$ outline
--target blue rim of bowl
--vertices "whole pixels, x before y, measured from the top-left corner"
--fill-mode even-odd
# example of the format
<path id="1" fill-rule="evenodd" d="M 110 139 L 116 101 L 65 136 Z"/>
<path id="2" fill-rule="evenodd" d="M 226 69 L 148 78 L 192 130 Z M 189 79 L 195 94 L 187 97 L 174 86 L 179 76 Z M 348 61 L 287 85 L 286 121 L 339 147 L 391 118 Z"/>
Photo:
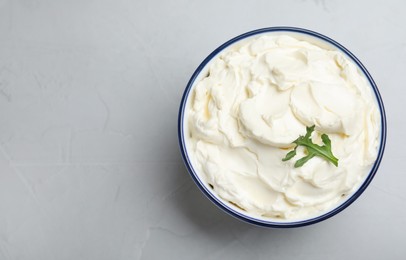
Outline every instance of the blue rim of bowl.
<path id="1" fill-rule="evenodd" d="M 216 49 L 209 55 L 202 62 L 195 71 L 189 81 L 185 89 L 181 102 L 178 117 L 178 138 L 181 152 L 184 163 L 193 180 L 199 188 L 206 196 L 210 200 L 217 206 L 225 212 L 238 219 L 255 225 L 276 228 L 288 228 L 299 227 L 314 224 L 332 217 L 346 208 L 356 200 L 364 191 L 368 186 L 374 177 L 378 169 L 382 159 L 385 147 L 387 130 L 386 117 L 385 111 L 381 96 L 377 87 L 374 81 L 364 65 L 360 62 L 358 58 L 343 46 L 334 40 L 322 34 L 306 29 L 295 27 L 288 27 L 283 26 L 279 27 L 268 27 L 247 32 L 236 37 L 226 42 Z M 278 32 L 297 33 L 307 35 L 326 42 L 334 46 L 350 57 L 364 74 L 368 80 L 374 92 L 379 107 L 381 118 L 381 136 L 380 145 L 377 158 L 369 174 L 357 191 L 353 193 L 351 197 L 337 207 L 319 216 L 303 220 L 287 222 L 289 221 L 280 222 L 269 220 L 265 220 L 246 215 L 232 208 L 215 196 L 197 175 L 193 167 L 187 152 L 184 136 L 184 112 L 189 94 L 196 79 L 208 63 L 219 53 L 229 46 L 239 41 L 249 37 L 270 32 Z"/>

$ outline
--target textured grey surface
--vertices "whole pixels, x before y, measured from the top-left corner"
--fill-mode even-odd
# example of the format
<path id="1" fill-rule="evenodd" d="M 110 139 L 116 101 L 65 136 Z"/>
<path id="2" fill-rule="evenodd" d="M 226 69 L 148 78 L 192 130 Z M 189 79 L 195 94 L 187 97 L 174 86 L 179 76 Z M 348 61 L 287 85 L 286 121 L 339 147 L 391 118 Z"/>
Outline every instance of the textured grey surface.
<path id="1" fill-rule="evenodd" d="M 404 259 L 406 235 L 406 174 L 402 163 L 405 159 L 404 75 L 406 70 L 406 21 L 404 1 L 344 1 L 221 1 L 61 0 L 0 0 L 0 260 L 124 259 Z M 178 106 L 186 83 L 196 67 L 213 49 L 234 36 L 253 29 L 278 25 L 298 26 L 318 31 L 336 39 L 358 56 L 373 76 L 379 87 L 386 106 L 389 126 L 386 152 L 378 174 L 366 192 L 349 208 L 331 219 L 313 226 L 287 230 L 266 229 L 245 224 L 226 215 L 205 199 L 187 174 L 178 152 L 176 128 Z"/>

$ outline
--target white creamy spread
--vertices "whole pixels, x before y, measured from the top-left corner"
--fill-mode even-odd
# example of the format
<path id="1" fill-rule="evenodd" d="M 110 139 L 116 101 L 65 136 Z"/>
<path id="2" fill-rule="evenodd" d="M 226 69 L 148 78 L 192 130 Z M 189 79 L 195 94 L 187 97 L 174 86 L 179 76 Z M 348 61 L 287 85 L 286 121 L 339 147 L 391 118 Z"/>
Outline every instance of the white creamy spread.
<path id="1" fill-rule="evenodd" d="M 237 207 L 256 217 L 271 218 L 283 220 L 304 219 L 322 214 L 345 200 L 364 180 L 376 158 L 379 143 L 380 119 L 376 99 L 366 78 L 354 63 L 341 52 L 315 43 L 285 35 L 268 34 L 247 39 L 227 48 L 210 62 L 207 75 L 196 82 L 188 99 L 185 115 L 187 151 L 195 170 L 214 192 L 232 207 Z M 320 134 L 327 133 L 331 140 L 333 153 L 339 160 L 338 167 L 319 157 L 314 157 L 301 167 L 294 168 L 295 161 L 306 155 L 302 147 L 297 148 L 298 154 L 292 159 L 283 163 L 282 159 L 294 146 L 293 141 L 306 133 L 306 126 L 316 125 L 312 138 L 315 143 L 322 144 Z"/>

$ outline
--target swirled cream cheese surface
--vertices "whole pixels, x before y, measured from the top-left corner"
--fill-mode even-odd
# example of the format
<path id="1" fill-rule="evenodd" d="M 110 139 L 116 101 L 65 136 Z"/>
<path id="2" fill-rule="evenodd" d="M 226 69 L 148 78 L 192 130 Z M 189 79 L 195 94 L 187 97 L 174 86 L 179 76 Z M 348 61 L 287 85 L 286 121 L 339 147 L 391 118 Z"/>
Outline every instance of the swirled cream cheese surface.
<path id="1" fill-rule="evenodd" d="M 189 96 L 185 114 L 187 151 L 195 170 L 206 184 L 227 203 L 247 212 L 253 216 L 283 220 L 305 219 L 322 214 L 341 203 L 361 185 L 376 159 L 379 142 L 380 120 L 376 99 L 366 78 L 354 63 L 341 52 L 310 41 L 297 39 L 293 36 L 267 34 L 244 40 L 225 49 L 210 62 L 207 74 L 196 82 Z M 295 159 L 281 161 L 294 146 L 292 142 L 306 133 L 306 126 L 316 126 L 311 139 L 321 145 L 321 133 L 327 134 L 331 140 L 333 153 L 339 160 L 338 167 L 317 156 L 298 168 L 294 167 L 295 160 L 305 156 L 306 151 L 299 147 Z"/>

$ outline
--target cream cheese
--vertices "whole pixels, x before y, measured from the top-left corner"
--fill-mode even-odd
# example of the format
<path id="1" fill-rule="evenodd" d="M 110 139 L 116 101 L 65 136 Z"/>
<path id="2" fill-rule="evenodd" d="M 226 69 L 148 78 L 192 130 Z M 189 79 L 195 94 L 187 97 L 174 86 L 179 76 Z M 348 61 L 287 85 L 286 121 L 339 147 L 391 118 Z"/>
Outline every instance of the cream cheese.
<path id="1" fill-rule="evenodd" d="M 341 52 L 313 42 L 297 39 L 293 36 L 269 34 L 247 39 L 226 49 L 210 62 L 207 75 L 196 82 L 188 101 L 185 114 L 187 151 L 196 172 L 222 199 L 256 217 L 273 218 L 284 220 L 305 219 L 322 214 L 342 202 L 360 186 L 376 158 L 379 143 L 380 119 L 377 103 L 367 80 L 354 63 Z M 292 146 L 292 142 L 306 132 L 306 126 L 316 125 L 312 139 L 321 144 L 320 133 L 327 133 L 331 140 L 333 153 L 339 160 L 338 167 L 316 156 L 300 168 L 294 168 L 293 163 L 304 155 L 304 150 L 298 147 L 298 155 L 290 161 L 282 162 L 283 158 Z"/>

